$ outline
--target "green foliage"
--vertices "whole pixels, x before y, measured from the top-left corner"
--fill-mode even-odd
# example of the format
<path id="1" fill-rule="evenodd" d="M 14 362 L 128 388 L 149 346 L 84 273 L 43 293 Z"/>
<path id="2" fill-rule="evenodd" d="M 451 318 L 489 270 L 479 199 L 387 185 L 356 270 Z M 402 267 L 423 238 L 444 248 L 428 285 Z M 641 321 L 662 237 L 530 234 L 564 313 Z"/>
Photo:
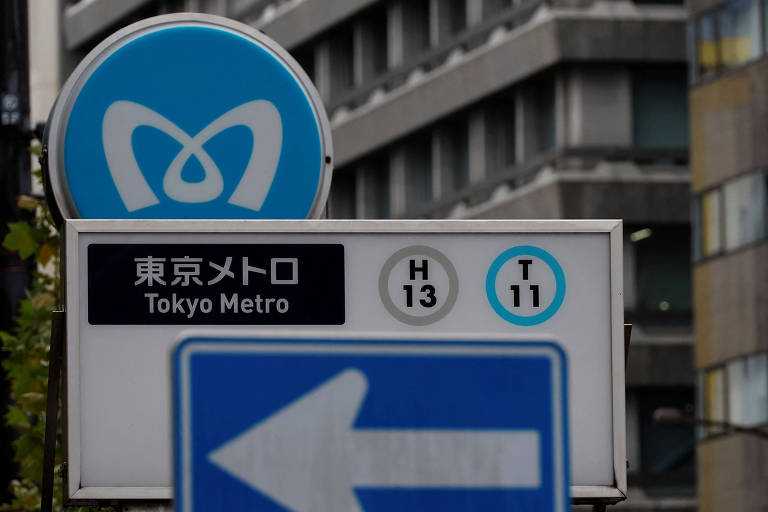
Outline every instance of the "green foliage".
<path id="1" fill-rule="evenodd" d="M 18 200 L 19 208 L 30 212 L 30 220 L 11 223 L 2 244 L 7 250 L 18 253 L 22 259 L 33 261 L 35 270 L 25 299 L 21 301 L 15 320 L 16 325 L 12 332 L 0 332 L 1 349 L 4 353 L 3 365 L 12 392 L 12 402 L 4 416 L 6 422 L 19 435 L 14 442 L 14 458 L 19 468 L 17 478 L 12 481 L 10 488 L 13 496 L 10 502 L 0 505 L 0 512 L 31 512 L 40 510 L 48 371 L 52 310 L 56 308 L 60 291 L 60 274 L 59 259 L 60 239 L 44 199 L 22 195 Z M 56 476 L 54 483 L 54 511 L 62 511 L 62 481 L 59 475 L 61 460 L 61 420 L 59 416 L 57 435 Z M 38 169 L 33 174 L 39 178 L 41 173 Z M 30 149 L 34 153 L 40 151 L 38 147 Z"/>
<path id="2" fill-rule="evenodd" d="M 43 200 L 30 196 L 21 196 L 18 205 L 32 214 L 30 221 L 10 222 L 8 233 L 2 243 L 3 247 L 18 254 L 23 259 L 34 258 L 36 268 L 26 297 L 21 303 L 15 319 L 16 326 L 13 332 L 0 332 L 4 357 L 3 366 L 10 384 L 13 401 L 5 415 L 5 422 L 17 432 L 18 437 L 14 442 L 14 458 L 19 467 L 17 478 L 11 484 L 13 499 L 0 507 L 4 511 L 31 511 L 40 509 L 46 400 L 51 320 L 51 311 L 55 308 L 59 291 L 59 238 L 48 213 L 48 209 Z M 56 485 L 55 510 L 61 510 L 61 485 Z"/>
<path id="3" fill-rule="evenodd" d="M 48 379 L 48 355 L 51 333 L 51 311 L 56 305 L 56 298 L 59 292 L 59 238 L 48 213 L 48 209 L 43 200 L 30 196 L 21 196 L 18 205 L 32 214 L 30 221 L 10 222 L 8 233 L 3 241 L 3 247 L 18 254 L 23 259 L 33 258 L 37 264 L 25 299 L 21 302 L 16 318 L 16 326 L 13 332 L 0 332 L 0 339 L 5 356 L 3 366 L 11 388 L 12 403 L 5 415 L 5 422 L 19 434 L 14 443 L 14 458 L 19 467 L 18 477 L 11 483 L 12 501 L 0 506 L 3 511 L 27 511 L 40 510 L 40 490 L 43 472 L 43 444 L 45 436 L 45 410 Z M 61 510 L 61 485 L 56 485 L 55 510 Z"/>

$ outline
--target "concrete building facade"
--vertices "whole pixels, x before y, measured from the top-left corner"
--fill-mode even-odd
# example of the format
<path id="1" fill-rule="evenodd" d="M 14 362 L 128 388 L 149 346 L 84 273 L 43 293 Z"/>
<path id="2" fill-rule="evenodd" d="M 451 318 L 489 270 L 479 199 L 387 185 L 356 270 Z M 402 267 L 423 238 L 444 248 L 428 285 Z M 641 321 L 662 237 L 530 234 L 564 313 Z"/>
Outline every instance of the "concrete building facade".
<path id="1" fill-rule="evenodd" d="M 754 0 L 730 1 L 695 1 L 690 2 L 691 16 L 689 20 L 691 156 L 694 238 L 695 364 L 699 380 L 699 415 L 707 420 L 722 421 L 741 426 L 765 428 L 768 418 L 768 277 L 764 266 L 768 258 L 766 192 L 768 153 L 764 140 L 768 134 L 768 73 L 765 2 Z M 768 444 L 764 438 L 712 426 L 700 429 L 698 447 L 699 502 L 701 511 L 729 510 L 748 511 L 768 509 L 764 483 L 768 478 Z"/>
<path id="2" fill-rule="evenodd" d="M 326 214 L 331 218 L 623 218 L 625 223 L 625 305 L 627 322 L 635 324 L 628 366 L 627 412 L 630 498 L 618 507 L 628 510 L 695 510 L 694 439 L 691 429 L 656 425 L 651 419 L 652 410 L 665 405 L 693 410 L 695 377 L 692 367 L 690 268 L 690 193 L 685 28 L 687 12 L 678 0 L 176 0 L 86 0 L 62 3 L 63 77 L 102 37 L 137 19 L 168 12 L 193 11 L 229 16 L 259 28 L 289 50 L 312 77 L 326 105 L 332 123 L 336 168 Z"/>

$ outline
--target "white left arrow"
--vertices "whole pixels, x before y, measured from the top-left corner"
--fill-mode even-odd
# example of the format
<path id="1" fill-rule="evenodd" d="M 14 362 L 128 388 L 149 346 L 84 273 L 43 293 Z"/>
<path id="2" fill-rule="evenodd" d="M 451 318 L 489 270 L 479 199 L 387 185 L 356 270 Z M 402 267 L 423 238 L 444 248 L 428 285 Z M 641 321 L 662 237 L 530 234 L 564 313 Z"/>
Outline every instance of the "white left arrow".
<path id="1" fill-rule="evenodd" d="M 367 390 L 367 379 L 358 369 L 347 369 L 210 453 L 209 461 L 294 512 L 363 512 L 354 492 L 354 487 L 401 488 L 539 488 L 541 481 L 539 432 L 531 430 L 445 430 L 352 428 Z"/>

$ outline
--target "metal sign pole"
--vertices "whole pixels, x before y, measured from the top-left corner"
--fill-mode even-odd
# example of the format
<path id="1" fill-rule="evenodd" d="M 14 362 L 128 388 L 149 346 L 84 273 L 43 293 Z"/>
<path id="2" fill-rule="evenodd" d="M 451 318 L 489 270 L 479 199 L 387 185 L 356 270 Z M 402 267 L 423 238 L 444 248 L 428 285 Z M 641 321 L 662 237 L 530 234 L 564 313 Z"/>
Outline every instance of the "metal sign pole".
<path id="1" fill-rule="evenodd" d="M 52 316 L 52 321 L 49 357 L 48 391 L 47 398 L 43 469 L 43 477 L 41 495 L 41 512 L 52 512 L 55 463 L 56 435 L 58 421 L 58 411 L 59 389 L 61 373 L 65 326 L 65 311 L 53 311 Z"/>

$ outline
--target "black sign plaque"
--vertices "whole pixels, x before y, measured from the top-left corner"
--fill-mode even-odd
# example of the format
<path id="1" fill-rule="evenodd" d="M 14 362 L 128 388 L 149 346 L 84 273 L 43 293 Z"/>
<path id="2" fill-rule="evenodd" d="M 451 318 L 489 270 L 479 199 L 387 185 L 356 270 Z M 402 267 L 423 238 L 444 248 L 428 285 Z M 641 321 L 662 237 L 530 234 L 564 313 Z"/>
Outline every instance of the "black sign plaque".
<path id="1" fill-rule="evenodd" d="M 340 244 L 90 244 L 88 248 L 88 322 L 94 325 L 341 325 L 345 323 L 345 302 L 344 247 Z"/>

